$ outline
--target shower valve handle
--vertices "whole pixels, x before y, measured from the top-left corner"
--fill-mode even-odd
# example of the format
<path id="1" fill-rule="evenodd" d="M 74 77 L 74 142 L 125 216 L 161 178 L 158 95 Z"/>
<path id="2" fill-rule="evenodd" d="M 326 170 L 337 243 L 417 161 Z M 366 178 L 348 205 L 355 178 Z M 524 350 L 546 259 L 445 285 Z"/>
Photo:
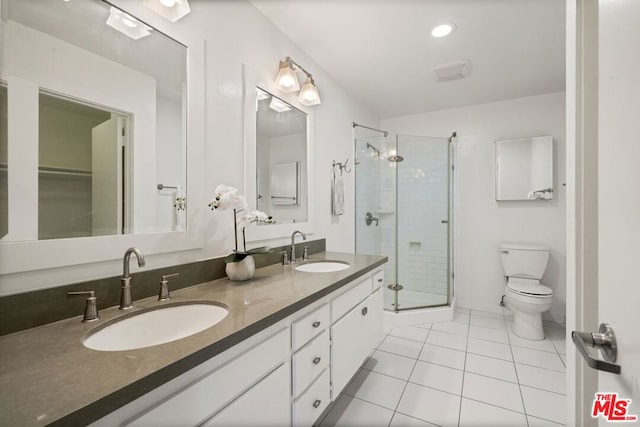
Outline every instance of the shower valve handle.
<path id="1" fill-rule="evenodd" d="M 365 222 L 367 226 L 370 226 L 375 220 L 375 225 L 377 228 L 379 219 L 375 217 L 369 212 L 367 212 L 365 218 Z"/>

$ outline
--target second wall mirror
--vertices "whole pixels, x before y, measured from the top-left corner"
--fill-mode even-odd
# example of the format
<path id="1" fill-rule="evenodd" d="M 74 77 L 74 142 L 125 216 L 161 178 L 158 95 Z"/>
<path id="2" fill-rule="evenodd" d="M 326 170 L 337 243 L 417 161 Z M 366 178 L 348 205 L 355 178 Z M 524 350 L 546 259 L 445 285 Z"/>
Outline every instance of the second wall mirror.
<path id="1" fill-rule="evenodd" d="M 256 117 L 256 202 L 257 208 L 271 216 L 276 224 L 303 223 L 308 220 L 307 185 L 308 170 L 307 161 L 308 118 L 307 114 L 281 99 L 258 87 L 256 91 L 257 112 Z"/>
<path id="2" fill-rule="evenodd" d="M 518 200 L 549 200 L 553 198 L 553 138 L 549 136 L 536 137 L 510 140 L 496 141 L 495 151 L 496 159 L 496 180 L 495 197 L 497 201 Z"/>

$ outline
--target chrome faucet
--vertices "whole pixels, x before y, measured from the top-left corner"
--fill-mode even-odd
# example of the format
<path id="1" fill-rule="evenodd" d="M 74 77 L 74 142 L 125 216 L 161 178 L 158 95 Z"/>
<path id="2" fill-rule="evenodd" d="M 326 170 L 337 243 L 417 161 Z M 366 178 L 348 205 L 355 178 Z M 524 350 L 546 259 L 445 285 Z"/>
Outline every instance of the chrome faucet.
<path id="1" fill-rule="evenodd" d="M 119 310 L 126 310 L 132 308 L 133 306 L 131 294 L 131 281 L 129 265 L 131 254 L 135 254 L 138 262 L 139 267 L 145 266 L 145 261 L 144 256 L 140 250 L 134 247 L 130 247 L 124 254 L 123 267 L 123 276 L 121 279 L 121 296 Z"/>
<path id="2" fill-rule="evenodd" d="M 291 238 L 291 255 L 289 261 L 292 264 L 296 262 L 295 245 L 294 239 L 295 239 L 296 234 L 300 234 L 302 236 L 303 240 L 306 240 L 306 234 L 298 230 L 297 230 L 292 233 Z"/>

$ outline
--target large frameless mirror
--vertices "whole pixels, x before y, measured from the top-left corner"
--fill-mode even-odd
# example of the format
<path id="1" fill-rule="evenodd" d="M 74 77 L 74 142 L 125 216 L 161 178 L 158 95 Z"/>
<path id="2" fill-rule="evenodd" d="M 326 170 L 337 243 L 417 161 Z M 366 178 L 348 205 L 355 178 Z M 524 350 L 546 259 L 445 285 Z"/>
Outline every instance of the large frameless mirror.
<path id="1" fill-rule="evenodd" d="M 184 33 L 139 2 L 90 0 L 74 1 L 24 0 L 1 0 L 0 51 L 0 119 L 4 121 L 0 130 L 0 291 L 19 292 L 110 274 L 121 268 L 121 257 L 125 249 L 135 245 L 147 256 L 198 249 L 203 246 L 202 219 L 204 162 L 205 42 L 198 34 Z"/>
<path id="2" fill-rule="evenodd" d="M 257 185 L 256 204 L 258 209 L 270 215 L 276 224 L 303 223 L 308 220 L 307 185 L 308 168 L 307 163 L 307 121 L 307 114 L 288 103 L 260 88 L 256 88 L 256 113 L 256 179 Z"/>
<path id="3" fill-rule="evenodd" d="M 186 230 L 186 127 L 187 47 L 102 0 L 64 1 L 38 0 L 2 0 L 2 62 L 0 80 L 6 83 L 1 92 L 3 120 L 9 119 L 0 136 L 0 220 L 9 224 L 3 228 L 0 224 L 4 242 L 179 231 Z M 13 154 L 14 164 L 8 164 L 6 145 Z"/>
<path id="4" fill-rule="evenodd" d="M 510 140 L 496 141 L 495 145 L 496 161 L 496 180 L 495 197 L 497 201 L 520 200 L 549 200 L 553 198 L 553 138 L 549 136 L 538 137 Z"/>

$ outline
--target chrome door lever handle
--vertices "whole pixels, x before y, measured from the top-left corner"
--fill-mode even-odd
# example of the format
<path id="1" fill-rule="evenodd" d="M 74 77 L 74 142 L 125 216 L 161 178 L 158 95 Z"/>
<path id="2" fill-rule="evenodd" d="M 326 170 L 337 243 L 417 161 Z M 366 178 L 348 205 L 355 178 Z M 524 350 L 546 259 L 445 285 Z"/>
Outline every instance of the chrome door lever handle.
<path id="1" fill-rule="evenodd" d="M 595 369 L 613 373 L 620 374 L 621 370 L 620 365 L 615 364 L 617 356 L 617 343 L 614 331 L 610 325 L 606 323 L 600 324 L 598 333 L 588 332 L 572 331 L 572 341 L 589 366 Z M 593 357 L 587 348 L 587 345 L 593 347 L 598 347 L 604 359 L 604 361 Z"/>

